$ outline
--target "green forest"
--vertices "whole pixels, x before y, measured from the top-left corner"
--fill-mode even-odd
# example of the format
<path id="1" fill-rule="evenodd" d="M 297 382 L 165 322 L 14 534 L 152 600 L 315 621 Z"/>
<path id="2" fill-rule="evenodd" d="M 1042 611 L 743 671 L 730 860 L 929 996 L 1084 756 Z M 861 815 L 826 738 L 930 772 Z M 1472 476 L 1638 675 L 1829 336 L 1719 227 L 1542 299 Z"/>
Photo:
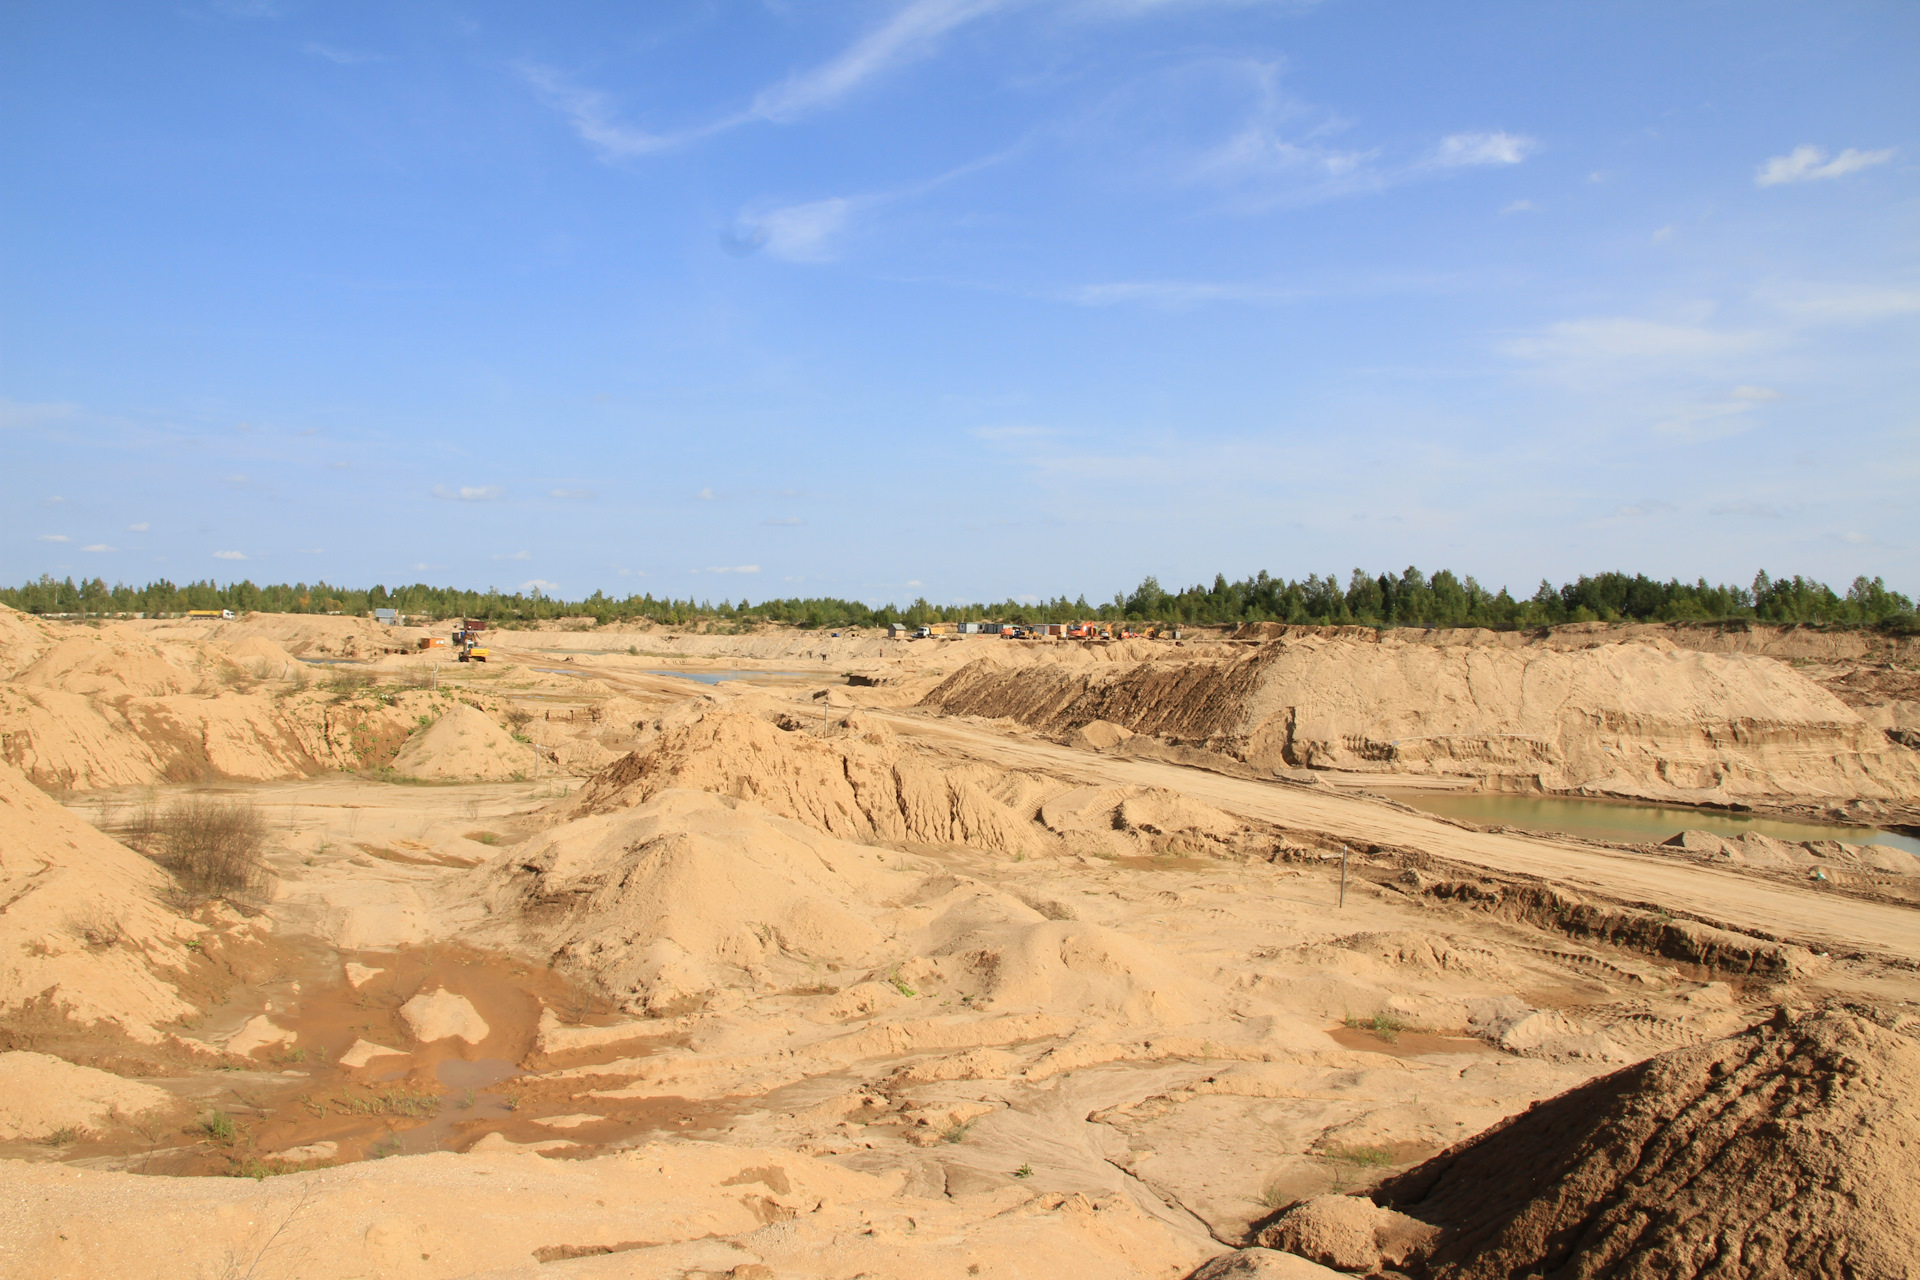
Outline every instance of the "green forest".
<path id="1" fill-rule="evenodd" d="M 195 609 L 361 615 L 382 607 L 429 619 L 474 618 L 505 625 L 563 618 L 592 618 L 599 624 L 643 619 L 665 625 L 782 623 L 811 629 L 984 620 L 1024 624 L 1086 620 L 1220 626 L 1259 621 L 1387 627 L 1527 629 L 1582 621 L 1709 622 L 1737 620 L 1920 631 L 1912 598 L 1887 589 L 1881 578 L 1856 577 L 1843 594 L 1812 578 L 1758 575 L 1750 586 L 1713 585 L 1614 573 L 1586 576 L 1557 587 L 1543 580 L 1529 597 L 1489 589 L 1444 569 L 1429 576 L 1412 566 L 1399 574 L 1353 571 L 1343 586 L 1335 574 L 1292 580 L 1261 573 L 1235 582 L 1217 574 L 1212 583 L 1170 592 L 1149 575 L 1133 591 L 1096 604 L 1084 598 L 936 606 L 920 598 L 903 607 L 821 597 L 728 601 L 594 595 L 572 602 L 535 593 L 476 591 L 421 585 L 357 588 L 319 582 L 275 585 L 153 582 L 141 587 L 43 577 L 17 588 L 0 588 L 0 603 L 38 615 L 176 614 Z"/>

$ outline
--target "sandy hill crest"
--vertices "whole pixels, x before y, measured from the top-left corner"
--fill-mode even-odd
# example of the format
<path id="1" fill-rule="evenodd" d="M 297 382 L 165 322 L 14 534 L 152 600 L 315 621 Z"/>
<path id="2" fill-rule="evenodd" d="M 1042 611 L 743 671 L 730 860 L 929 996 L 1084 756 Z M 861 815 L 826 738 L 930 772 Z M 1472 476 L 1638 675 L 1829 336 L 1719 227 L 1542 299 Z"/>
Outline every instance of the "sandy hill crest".
<path id="1" fill-rule="evenodd" d="M 636 806 L 671 788 L 698 790 L 745 800 L 839 838 L 860 842 L 960 845 L 1019 858 L 1078 852 L 1127 856 L 1150 852 L 1227 852 L 1262 838 L 1246 824 L 1204 804 L 1163 790 L 1138 786 L 1088 788 L 1051 778 L 928 754 L 853 715 L 820 735 L 788 713 L 744 698 L 728 703 L 693 703 L 650 744 L 613 762 L 552 813 L 561 820 Z"/>
<path id="2" fill-rule="evenodd" d="M 1920 798 L 1920 755 L 1896 745 L 1831 693 L 1773 658 L 1685 651 L 1659 639 L 1567 649 L 1426 643 L 1389 634 L 1368 642 L 1318 636 L 1272 642 L 1224 658 L 1169 652 L 1159 660 L 1115 667 L 971 663 L 930 692 L 920 705 L 947 714 L 1009 719 L 1063 737 L 1095 721 L 1225 754 L 1262 769 L 1303 768 L 1455 776 L 1495 782 L 1505 788 L 1581 791 L 1690 801 L 1807 796 L 1909 802 Z"/>
<path id="3" fill-rule="evenodd" d="M 163 1038 L 155 1026 L 196 1012 L 174 986 L 191 961 L 187 942 L 205 934 L 205 928 L 171 911 L 158 900 L 168 878 L 151 862 L 91 827 L 40 792 L 11 766 L 0 762 L 0 936 L 0 1015 L 15 1013 L 35 999 L 81 1023 L 111 1022 L 136 1041 L 153 1044 Z"/>
<path id="4" fill-rule="evenodd" d="M 540 762 L 531 745 L 517 741 L 489 716 L 465 703 L 459 703 L 428 725 L 414 732 L 393 760 L 392 767 L 400 775 L 425 779 L 505 781 L 535 776 Z"/>
<path id="5" fill-rule="evenodd" d="M 1440 1280 L 1503 1280 L 1516 1276 L 1910 1278 L 1920 1257 L 1920 1116 L 1912 1102 L 1920 1090 L 1920 1042 L 1850 1014 L 1825 1012 L 1793 1017 L 1784 1012 L 1740 1035 L 1656 1057 L 1550 1099 L 1380 1186 L 1373 1199 L 1444 1230 L 1418 1273 Z"/>

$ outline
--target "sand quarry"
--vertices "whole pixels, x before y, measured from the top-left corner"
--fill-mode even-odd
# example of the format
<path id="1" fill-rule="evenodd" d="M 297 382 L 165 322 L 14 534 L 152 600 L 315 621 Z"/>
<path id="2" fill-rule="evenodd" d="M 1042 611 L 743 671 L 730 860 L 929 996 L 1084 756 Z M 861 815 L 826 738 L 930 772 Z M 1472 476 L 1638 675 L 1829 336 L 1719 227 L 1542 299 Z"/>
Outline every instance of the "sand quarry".
<path id="1" fill-rule="evenodd" d="M 1040 643 L 774 631 L 731 636 L 568 624 L 496 633 L 484 667 L 363 619 L 254 615 L 230 622 L 55 623 L 0 610 L 0 1275 L 27 1277 L 685 1277 L 1848 1277 L 1920 1277 L 1920 855 L 1920 650 L 1881 636 L 1770 629 L 1571 627 L 1536 636 L 1265 627 L 1174 642 Z M 1444 820 L 1405 802 L 1418 788 L 1693 805 L 1703 825 L 1643 845 Z M 143 853 L 158 813 L 209 798 L 258 815 L 271 876 L 249 891 L 208 898 Z M 1729 811 L 1843 825 L 1801 841 L 1705 829 Z"/>

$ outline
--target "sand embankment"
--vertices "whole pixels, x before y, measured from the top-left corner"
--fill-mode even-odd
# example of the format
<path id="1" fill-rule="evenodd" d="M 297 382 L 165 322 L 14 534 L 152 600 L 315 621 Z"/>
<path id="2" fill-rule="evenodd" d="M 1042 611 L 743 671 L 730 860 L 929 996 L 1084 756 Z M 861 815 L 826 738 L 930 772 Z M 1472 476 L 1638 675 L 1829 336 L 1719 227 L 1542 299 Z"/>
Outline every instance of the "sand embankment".
<path id="1" fill-rule="evenodd" d="M 1920 754 L 1895 742 L 1827 690 L 1772 658 L 1682 650 L 1659 639 L 1579 647 L 1515 646 L 1488 633 L 1455 632 L 1408 638 L 1388 631 L 1361 638 L 1311 636 L 1279 640 L 1224 657 L 1173 656 L 1123 667 L 1075 668 L 1057 664 L 1010 668 L 980 661 L 952 675 L 920 704 L 945 714 L 1009 718 L 1059 736 L 1100 719 L 1175 744 L 1218 752 L 1266 770 L 1303 768 L 1464 778 L 1498 789 L 1578 792 L 1714 803 L 1772 799 L 1868 799 L 1908 804 L 1920 798 Z"/>

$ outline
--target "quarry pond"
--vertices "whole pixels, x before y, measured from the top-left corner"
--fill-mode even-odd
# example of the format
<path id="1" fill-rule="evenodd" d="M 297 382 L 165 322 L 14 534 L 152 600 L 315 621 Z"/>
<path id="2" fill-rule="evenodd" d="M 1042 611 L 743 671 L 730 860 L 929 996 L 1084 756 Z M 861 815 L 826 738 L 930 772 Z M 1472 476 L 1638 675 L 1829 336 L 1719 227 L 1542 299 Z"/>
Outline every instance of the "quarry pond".
<path id="1" fill-rule="evenodd" d="M 1731 838 L 1751 832 L 1790 842 L 1833 840 L 1855 845 L 1880 844 L 1920 854 L 1920 839 L 1869 827 L 1800 822 L 1672 806 L 1640 804 L 1612 800 L 1504 794 L 1382 789 L 1381 793 L 1411 807 L 1446 818 L 1487 826 L 1507 826 L 1529 831 L 1552 832 L 1625 843 L 1661 842 L 1684 830 L 1702 830 Z"/>

